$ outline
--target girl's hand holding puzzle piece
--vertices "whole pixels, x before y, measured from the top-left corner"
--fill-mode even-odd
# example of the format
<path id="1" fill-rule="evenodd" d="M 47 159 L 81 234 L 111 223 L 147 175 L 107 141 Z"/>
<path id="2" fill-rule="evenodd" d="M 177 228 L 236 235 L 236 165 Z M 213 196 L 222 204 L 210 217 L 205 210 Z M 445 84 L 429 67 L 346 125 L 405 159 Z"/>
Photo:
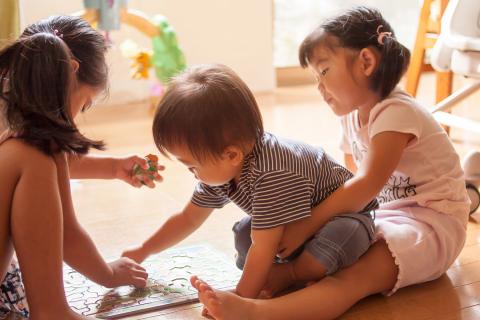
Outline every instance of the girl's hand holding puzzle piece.
<path id="1" fill-rule="evenodd" d="M 150 188 L 155 188 L 155 181 L 161 182 L 164 178 L 157 172 L 164 170 L 164 166 L 159 165 L 157 156 L 150 154 L 143 158 L 136 156 L 132 156 L 118 159 L 114 165 L 114 173 L 115 177 L 126 182 L 135 187 L 140 188 L 143 184 Z"/>

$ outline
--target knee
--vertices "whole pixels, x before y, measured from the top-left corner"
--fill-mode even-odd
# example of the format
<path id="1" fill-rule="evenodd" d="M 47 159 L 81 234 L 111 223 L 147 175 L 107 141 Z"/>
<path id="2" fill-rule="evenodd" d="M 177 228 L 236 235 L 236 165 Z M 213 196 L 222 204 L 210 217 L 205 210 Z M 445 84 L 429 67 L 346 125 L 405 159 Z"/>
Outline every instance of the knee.
<path id="1" fill-rule="evenodd" d="M 315 236 L 307 245 L 307 250 L 323 264 L 327 270 L 328 275 L 332 274 L 341 269 L 349 266 L 356 262 L 368 249 L 371 243 L 371 238 L 369 232 L 361 222 L 355 219 L 347 218 L 336 219 L 329 223 L 321 230 Z"/>
<path id="2" fill-rule="evenodd" d="M 343 249 L 345 253 L 345 259 L 343 267 L 349 266 L 355 262 L 367 251 L 371 244 L 372 240 L 368 232 L 362 224 L 361 222 L 352 219 L 348 222 L 351 224 L 351 232 L 350 236 L 343 246 Z"/>

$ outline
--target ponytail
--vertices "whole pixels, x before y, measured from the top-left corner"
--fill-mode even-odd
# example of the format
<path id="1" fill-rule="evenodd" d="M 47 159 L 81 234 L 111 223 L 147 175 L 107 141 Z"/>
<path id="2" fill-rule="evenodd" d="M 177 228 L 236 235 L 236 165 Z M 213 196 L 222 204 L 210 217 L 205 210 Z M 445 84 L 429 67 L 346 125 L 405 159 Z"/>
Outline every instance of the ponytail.
<path id="1" fill-rule="evenodd" d="M 382 98 L 387 97 L 396 86 L 407 69 L 410 61 L 410 51 L 400 43 L 394 37 L 386 37 L 381 45 L 381 57 L 377 67 L 371 78 L 371 88 L 375 91 L 379 93 Z"/>

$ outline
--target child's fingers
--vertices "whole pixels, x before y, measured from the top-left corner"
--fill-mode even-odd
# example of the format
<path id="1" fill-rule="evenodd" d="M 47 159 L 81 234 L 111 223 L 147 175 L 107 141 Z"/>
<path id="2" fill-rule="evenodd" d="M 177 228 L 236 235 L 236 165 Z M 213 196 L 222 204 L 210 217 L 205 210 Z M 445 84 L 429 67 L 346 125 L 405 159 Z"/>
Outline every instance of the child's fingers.
<path id="1" fill-rule="evenodd" d="M 142 184 L 145 185 L 150 188 L 154 188 L 155 186 L 154 182 L 149 178 L 145 176 L 142 176 L 141 181 Z"/>
<path id="2" fill-rule="evenodd" d="M 147 279 L 148 277 L 148 273 L 146 271 L 142 270 L 133 270 L 133 275 L 137 278 Z"/>
<path id="3" fill-rule="evenodd" d="M 163 181 L 163 177 L 157 172 L 153 175 L 155 181 L 161 182 Z"/>
<path id="4" fill-rule="evenodd" d="M 131 262 L 133 263 L 133 269 L 142 271 L 146 272 L 146 269 L 140 264 L 135 261 Z"/>
<path id="5" fill-rule="evenodd" d="M 154 188 L 155 186 L 153 182 L 149 179 L 143 175 L 135 175 L 133 176 L 127 177 L 126 181 L 133 186 L 136 187 L 140 188 L 141 187 L 144 185 L 148 186 L 150 188 Z"/>
<path id="6" fill-rule="evenodd" d="M 147 161 L 143 158 L 136 156 L 134 156 L 133 159 L 135 164 L 139 165 L 142 169 L 147 170 L 149 167 Z"/>
<path id="7" fill-rule="evenodd" d="M 132 286 L 133 285 L 138 288 L 142 288 L 146 287 L 147 283 L 147 279 L 146 278 L 134 277 L 132 282 Z"/>
<path id="8" fill-rule="evenodd" d="M 277 256 L 282 259 L 284 259 L 288 257 L 291 253 L 288 249 L 288 247 L 284 246 L 282 248 L 278 250 Z"/>
<path id="9" fill-rule="evenodd" d="M 133 186 L 137 188 L 139 188 L 143 185 L 141 181 L 135 176 L 131 176 L 133 177 L 126 177 L 125 180 L 128 183 Z"/>
<path id="10" fill-rule="evenodd" d="M 139 276 L 143 276 L 148 277 L 148 274 L 145 268 L 139 264 L 134 260 L 131 260 L 131 265 L 130 263 L 129 267 L 132 271 L 134 275 Z"/>

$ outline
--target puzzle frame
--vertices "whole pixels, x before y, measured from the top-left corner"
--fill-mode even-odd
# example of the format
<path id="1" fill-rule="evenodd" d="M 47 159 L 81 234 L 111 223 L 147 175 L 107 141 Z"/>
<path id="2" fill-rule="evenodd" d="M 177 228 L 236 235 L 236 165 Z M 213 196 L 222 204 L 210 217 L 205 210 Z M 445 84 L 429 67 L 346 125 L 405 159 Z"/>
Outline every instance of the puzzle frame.
<path id="1" fill-rule="evenodd" d="M 241 271 L 237 269 L 232 259 L 228 259 L 224 254 L 207 245 L 197 245 L 168 250 L 158 255 L 149 257 L 143 264 L 149 274 L 149 281 L 146 288 L 139 289 L 129 286 L 125 286 L 112 289 L 105 288 L 87 279 L 82 275 L 67 266 L 64 267 L 64 281 L 67 300 L 74 311 L 85 316 L 93 316 L 103 319 L 121 318 L 147 312 L 161 310 L 188 303 L 198 302 L 197 291 L 190 284 L 190 276 L 197 275 L 216 288 L 226 290 L 234 289 L 241 275 Z"/>

